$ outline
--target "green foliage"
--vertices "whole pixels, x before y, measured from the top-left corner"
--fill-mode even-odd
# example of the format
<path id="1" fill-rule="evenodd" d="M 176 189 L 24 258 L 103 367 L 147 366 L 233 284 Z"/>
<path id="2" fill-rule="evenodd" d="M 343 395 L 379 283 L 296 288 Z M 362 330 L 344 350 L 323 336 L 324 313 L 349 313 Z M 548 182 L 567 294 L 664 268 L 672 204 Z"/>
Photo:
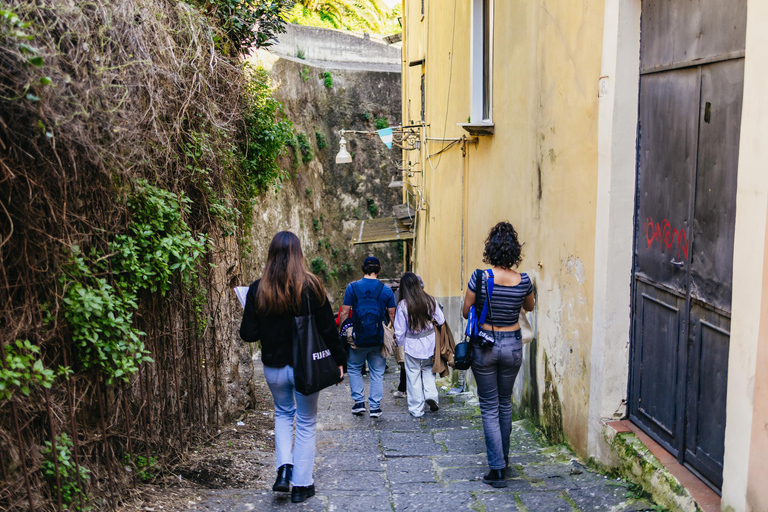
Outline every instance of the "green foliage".
<path id="1" fill-rule="evenodd" d="M 300 48 L 297 49 L 296 57 L 303 60 L 306 58 L 306 54 L 304 50 Z"/>
<path id="2" fill-rule="evenodd" d="M 133 194 L 127 199 L 132 218 L 126 234 L 116 236 L 109 251 L 116 254 L 111 263 L 111 267 L 121 288 L 134 294 L 144 290 L 152 292 L 159 291 L 165 297 L 173 282 L 173 276 L 179 275 L 184 283 L 191 283 L 196 275 L 197 262 L 206 250 L 207 239 L 203 234 L 195 238 L 184 219 L 189 213 L 191 200 L 183 194 L 177 195 L 169 191 L 151 185 L 145 180 L 136 180 Z"/>
<path id="3" fill-rule="evenodd" d="M 285 31 L 286 16 L 288 8 L 292 6 L 292 0 L 196 0 L 198 5 L 215 16 L 231 43 L 238 52 L 246 54 L 251 47 L 264 48 L 273 45 L 276 41 L 276 36 Z M 253 30 L 256 25 L 259 30 Z"/>
<path id="4" fill-rule="evenodd" d="M 72 340 L 84 369 L 96 369 L 106 376 L 108 384 L 120 379 L 126 381 L 137 371 L 141 363 L 152 360 L 140 338 L 144 333 L 133 327 L 133 315 L 137 308 L 136 297 L 132 293 L 118 289 L 109 284 L 105 278 L 95 276 L 75 245 L 70 262 L 61 278 L 66 290 L 64 296 L 64 316 L 68 324 Z"/>
<path id="5" fill-rule="evenodd" d="M 54 371 L 45 368 L 42 361 L 39 357 L 40 348 L 26 340 L 18 340 L 4 346 L 5 354 L 4 364 L 0 371 L 0 396 L 10 400 L 15 390 L 20 390 L 25 396 L 29 396 L 32 386 L 39 385 L 46 388 L 50 388 L 54 380 Z"/>
<path id="6" fill-rule="evenodd" d="M 0 41 L 16 50 L 13 54 L 7 52 L 6 57 L 10 59 L 20 59 L 24 65 L 40 69 L 45 66 L 45 62 L 39 51 L 33 44 L 35 37 L 30 33 L 31 23 L 21 21 L 17 14 L 0 4 Z M 24 98 L 32 103 L 39 102 L 42 89 L 53 83 L 52 79 L 41 72 L 40 76 L 35 78 L 34 82 L 28 81 L 24 86 L 23 90 L 15 97 L 6 97 L 0 96 L 2 100 L 13 101 Z M 48 137 L 52 136 L 43 125 L 43 131 Z M 42 121 L 37 122 L 42 125 Z"/>
<path id="7" fill-rule="evenodd" d="M 377 130 L 383 129 L 389 127 L 389 124 L 387 119 L 383 117 L 380 117 L 375 119 L 375 124 Z"/>
<path id="8" fill-rule="evenodd" d="M 396 248 L 397 254 L 399 259 L 402 259 L 404 255 L 404 243 L 402 240 L 398 240 L 396 244 Z"/>
<path id="9" fill-rule="evenodd" d="M 333 80 L 332 75 L 330 72 L 326 71 L 322 73 L 322 76 L 325 87 L 331 89 L 333 86 Z"/>
<path id="10" fill-rule="evenodd" d="M 306 187 L 305 190 L 305 194 L 309 197 L 311 197 L 313 192 L 311 187 Z"/>
<path id="11" fill-rule="evenodd" d="M 303 25 L 383 34 L 398 32 L 402 30 L 397 21 L 399 15 L 399 6 L 388 12 L 380 0 L 298 0 L 286 16 L 291 23 Z"/>
<path id="12" fill-rule="evenodd" d="M 311 144 L 307 135 L 303 132 L 299 132 L 296 136 L 302 159 L 303 163 L 309 163 L 314 157 L 314 152 Z"/>
<path id="13" fill-rule="evenodd" d="M 293 126 L 284 113 L 283 106 L 272 95 L 271 82 L 267 71 L 262 68 L 256 68 L 245 87 L 247 107 L 245 118 L 246 129 L 245 146 L 243 150 L 245 171 L 251 184 L 248 197 L 254 197 L 257 191 L 263 191 L 276 182 L 282 181 L 286 176 L 286 171 L 280 168 L 278 160 L 285 152 L 285 148 L 294 138 Z"/>
<path id="14" fill-rule="evenodd" d="M 315 231 L 320 231 L 322 227 L 320 220 L 316 219 L 313 219 L 312 221 L 313 227 Z"/>
<path id="15" fill-rule="evenodd" d="M 43 458 L 41 465 L 42 472 L 55 494 L 59 493 L 56 487 L 56 465 L 58 465 L 58 473 L 61 489 L 62 504 L 66 507 L 78 501 L 87 502 L 88 496 L 85 489 L 80 487 L 80 483 L 84 484 L 90 479 L 90 471 L 81 465 L 76 465 L 72 453 L 73 442 L 67 433 L 63 432 L 55 438 L 55 454 L 52 442 L 46 441 L 41 451 Z M 83 510 L 79 505 L 75 504 L 74 510 Z"/>
<path id="16" fill-rule="evenodd" d="M 316 130 L 315 135 L 315 140 L 317 143 L 317 149 L 324 149 L 328 147 L 328 139 L 325 138 L 325 134 L 322 132 L 317 132 Z"/>
<path id="17" fill-rule="evenodd" d="M 371 217 L 375 218 L 378 215 L 379 211 L 378 207 L 376 204 L 374 199 L 370 198 L 368 199 L 367 200 L 367 207 Z"/>
<path id="18" fill-rule="evenodd" d="M 308 66 L 304 66 L 299 70 L 299 75 L 302 81 L 305 82 L 310 79 L 310 70 Z"/>
<path id="19" fill-rule="evenodd" d="M 311 260 L 311 270 L 313 274 L 320 276 L 325 276 L 327 272 L 327 265 L 325 261 L 322 257 L 317 257 Z"/>
<path id="20" fill-rule="evenodd" d="M 370 121 L 372 118 L 372 114 L 369 112 L 365 112 L 363 113 L 363 117 L 366 121 Z"/>
<path id="21" fill-rule="evenodd" d="M 152 481 L 157 474 L 159 474 L 158 461 L 157 457 L 151 456 L 148 458 L 143 455 L 135 454 L 132 459 L 129 454 L 124 454 L 124 463 L 127 465 L 133 465 L 136 469 L 136 475 L 142 482 L 147 483 Z"/>
<path id="22" fill-rule="evenodd" d="M 128 381 L 142 363 L 152 361 L 141 337 L 145 334 L 133 326 L 133 316 L 138 307 L 137 296 L 141 293 L 159 293 L 165 297 L 174 284 L 195 288 L 197 279 L 197 267 L 206 250 L 207 240 L 204 235 L 194 236 L 183 218 L 189 214 L 189 199 L 183 194 L 177 195 L 138 179 L 128 200 L 131 217 L 126 233 L 115 236 L 109 247 L 109 255 L 102 255 L 94 249 L 87 258 L 77 246 L 73 247 L 69 263 L 65 266 L 61 281 L 64 286 L 64 316 L 69 326 L 70 333 L 84 369 L 98 369 L 110 384 L 118 380 Z M 100 276 L 111 272 L 112 282 Z"/>

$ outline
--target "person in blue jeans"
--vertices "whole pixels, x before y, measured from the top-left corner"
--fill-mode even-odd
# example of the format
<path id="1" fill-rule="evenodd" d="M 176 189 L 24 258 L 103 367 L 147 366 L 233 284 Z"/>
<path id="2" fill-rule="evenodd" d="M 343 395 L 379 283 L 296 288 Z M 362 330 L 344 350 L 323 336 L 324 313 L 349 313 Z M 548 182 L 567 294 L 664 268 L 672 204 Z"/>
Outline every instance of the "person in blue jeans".
<path id="1" fill-rule="evenodd" d="M 334 317 L 321 281 L 308 271 L 298 237 L 292 233 L 284 231 L 275 235 L 270 245 L 263 277 L 249 286 L 240 332 L 241 338 L 247 342 L 261 341 L 262 357 L 265 379 L 273 396 L 275 412 L 275 436 L 277 477 L 272 491 L 285 492 L 291 491 L 291 502 L 302 502 L 315 495 L 313 474 L 318 393 L 304 395 L 297 391 L 294 384 L 292 334 L 295 317 L 311 309 L 314 314 L 316 325 L 343 378 L 343 366 L 346 358 L 343 345 L 338 337 Z"/>
<path id="2" fill-rule="evenodd" d="M 533 285 L 528 275 L 514 270 L 520 263 L 522 246 L 512 225 L 507 222 L 500 222 L 491 229 L 485 243 L 483 261 L 493 267 L 490 271 L 474 272 L 469 281 L 462 311 L 464 318 L 468 317 L 470 306 L 474 305 L 478 312 L 482 311 L 485 301 L 490 303 L 484 325 L 479 326 L 482 346 L 474 345 L 472 370 L 476 382 L 490 472 L 482 477 L 484 482 L 495 487 L 506 487 L 505 470 L 508 466 L 512 417 L 511 399 L 514 383 L 522 362 L 522 334 L 520 330 L 519 317 L 521 310 L 532 311 L 534 307 Z M 488 280 L 492 276 L 495 281 L 489 298 Z"/>
<path id="3" fill-rule="evenodd" d="M 354 324 L 355 346 L 350 349 L 347 365 L 351 395 L 353 401 L 352 414 L 361 415 L 365 412 L 364 387 L 361 370 L 367 360 L 370 378 L 369 399 L 369 415 L 374 418 L 382 416 L 381 401 L 383 397 L 383 376 L 386 366 L 386 360 L 381 354 L 384 333 L 382 324 L 387 320 L 394 322 L 396 307 L 393 291 L 377 279 L 381 268 L 379 260 L 375 257 L 366 257 L 362 266 L 364 277 L 358 281 L 352 282 L 346 287 L 344 299 L 339 319 L 339 325 L 343 323 L 349 315 L 350 309 L 354 310 Z"/>

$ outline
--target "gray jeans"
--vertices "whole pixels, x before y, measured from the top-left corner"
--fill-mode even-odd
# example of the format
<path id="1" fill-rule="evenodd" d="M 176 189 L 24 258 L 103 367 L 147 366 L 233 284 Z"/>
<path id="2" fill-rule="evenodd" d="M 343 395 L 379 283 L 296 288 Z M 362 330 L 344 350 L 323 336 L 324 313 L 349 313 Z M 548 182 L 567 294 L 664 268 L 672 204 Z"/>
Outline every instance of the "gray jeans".
<path id="1" fill-rule="evenodd" d="M 514 383 L 522 362 L 522 339 L 521 330 L 516 331 L 495 332 L 495 345 L 488 348 L 474 347 L 472 370 L 476 381 L 486 446 L 488 463 L 491 469 L 502 469 L 506 466 L 505 459 L 509 454 L 512 416 L 511 399 Z"/>

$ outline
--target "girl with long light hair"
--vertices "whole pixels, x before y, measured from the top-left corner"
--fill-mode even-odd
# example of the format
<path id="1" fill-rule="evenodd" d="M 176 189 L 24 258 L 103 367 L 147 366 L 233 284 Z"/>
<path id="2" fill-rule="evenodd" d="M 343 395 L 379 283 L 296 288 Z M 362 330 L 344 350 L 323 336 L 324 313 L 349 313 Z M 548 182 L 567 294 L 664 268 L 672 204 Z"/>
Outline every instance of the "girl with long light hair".
<path id="1" fill-rule="evenodd" d="M 342 376 L 345 353 L 337 333 L 333 314 L 321 281 L 308 270 L 298 237 L 291 232 L 283 231 L 275 235 L 269 247 L 263 276 L 250 285 L 239 335 L 246 342 L 261 342 L 265 378 L 274 399 L 275 415 L 275 436 L 277 477 L 272 491 L 285 492 L 291 490 L 291 502 L 302 502 L 315 494 L 313 474 L 318 393 L 303 395 L 295 389 L 293 367 L 293 323 L 295 317 L 307 314 L 310 308 L 315 317 L 316 325 Z"/>

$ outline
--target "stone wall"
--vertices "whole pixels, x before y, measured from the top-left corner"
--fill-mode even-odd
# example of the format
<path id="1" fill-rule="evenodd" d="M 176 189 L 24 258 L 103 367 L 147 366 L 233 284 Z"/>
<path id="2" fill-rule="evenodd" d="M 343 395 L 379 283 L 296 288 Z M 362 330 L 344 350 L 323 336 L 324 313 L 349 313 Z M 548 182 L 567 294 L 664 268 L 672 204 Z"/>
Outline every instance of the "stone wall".
<path id="1" fill-rule="evenodd" d="M 353 164 L 335 165 L 335 156 L 339 149 L 339 129 L 375 130 L 374 120 L 384 118 L 392 125 L 400 124 L 400 73 L 315 67 L 293 59 L 284 59 L 264 51 L 253 56 L 253 63 L 269 70 L 276 87 L 275 97 L 281 102 L 297 133 L 305 133 L 313 148 L 314 158 L 306 164 L 290 148 L 282 163 L 289 177 L 273 190 L 260 197 L 254 213 L 254 223 L 247 253 L 240 255 L 233 249 L 222 266 L 222 281 L 229 280 L 231 286 L 248 284 L 261 276 L 269 244 L 276 231 L 291 230 L 300 238 L 308 262 L 321 258 L 326 270 L 322 273 L 334 311 L 340 307 L 346 283 L 361 277 L 361 261 L 369 254 L 377 256 L 382 262 L 381 278 L 399 277 L 403 270 L 401 251 L 396 242 L 370 245 L 351 245 L 357 221 L 371 218 L 373 209 L 378 217 L 391 215 L 393 206 L 401 202 L 401 190 L 387 187 L 395 175 L 399 150 L 386 148 L 377 136 L 347 135 L 349 152 L 353 153 Z M 228 300 L 232 311 L 231 350 L 223 356 L 233 363 L 229 371 L 228 400 L 246 407 L 250 399 L 242 393 L 252 394 L 252 361 L 260 365 L 258 348 L 239 341 L 238 330 L 242 310 L 232 292 Z M 330 73 L 333 85 L 327 88 L 325 72 Z M 318 142 L 324 136 L 327 146 L 320 148 Z"/>
<path id="2" fill-rule="evenodd" d="M 274 45 L 271 50 L 275 55 L 302 58 L 312 61 L 327 61 L 343 63 L 385 64 L 399 67 L 401 63 L 400 48 L 388 45 L 375 35 L 365 34 L 329 29 L 288 24 L 285 33 L 280 35 L 278 39 L 278 44 Z"/>

